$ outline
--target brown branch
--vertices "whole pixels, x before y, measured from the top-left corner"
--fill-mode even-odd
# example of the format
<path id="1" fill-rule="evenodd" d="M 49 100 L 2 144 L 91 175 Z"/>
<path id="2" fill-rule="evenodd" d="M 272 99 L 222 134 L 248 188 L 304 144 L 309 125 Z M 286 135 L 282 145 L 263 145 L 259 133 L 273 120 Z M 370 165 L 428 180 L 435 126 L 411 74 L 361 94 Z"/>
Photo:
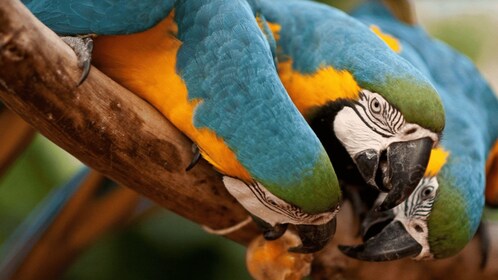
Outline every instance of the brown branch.
<path id="1" fill-rule="evenodd" d="M 417 20 L 414 6 L 411 0 L 383 0 L 384 3 L 395 16 L 401 21 L 407 24 L 413 25 L 417 23 Z"/>
<path id="2" fill-rule="evenodd" d="M 163 206 L 193 221 L 217 229 L 234 225 L 247 217 L 247 213 L 226 191 L 217 173 L 206 162 L 202 162 L 187 173 L 185 169 L 192 157 L 191 142 L 154 109 L 150 105 L 93 68 L 86 82 L 80 87 L 76 86 L 80 73 L 74 53 L 50 30 L 41 23 L 17 0 L 4 0 L 0 6 L 0 99 L 9 107 L 49 139 L 91 167 L 122 184 L 128 186 Z M 249 226 L 228 237 L 246 244 L 255 234 L 254 226 Z"/>
<path id="3" fill-rule="evenodd" d="M 10 166 L 31 142 L 36 131 L 28 124 L 12 111 L 4 108 L 0 113 L 0 138 L 2 142 L 0 146 L 0 178 Z"/>
<path id="4" fill-rule="evenodd" d="M 3 268 L 0 272 L 0 279 L 59 279 L 77 257 L 82 252 L 105 233 L 124 226 L 131 220 L 141 198 L 137 193 L 127 188 L 117 186 L 104 193 L 100 193 L 106 180 L 104 176 L 92 170 L 85 178 L 73 194 L 66 189 L 58 190 L 44 202 L 44 209 L 37 209 L 35 219 L 39 222 L 40 214 L 49 227 L 45 229 L 41 228 L 34 232 L 32 221 L 25 222 L 22 226 L 22 231 L 16 230 L 17 235 L 13 237 L 10 249 L 2 261 Z M 65 191 L 65 195 L 69 196 L 67 202 L 64 198 L 64 204 L 60 212 L 54 218 L 46 213 L 53 211 L 53 207 L 63 199 L 60 191 Z M 27 236 L 21 239 L 23 243 L 18 245 L 20 236 Z"/>

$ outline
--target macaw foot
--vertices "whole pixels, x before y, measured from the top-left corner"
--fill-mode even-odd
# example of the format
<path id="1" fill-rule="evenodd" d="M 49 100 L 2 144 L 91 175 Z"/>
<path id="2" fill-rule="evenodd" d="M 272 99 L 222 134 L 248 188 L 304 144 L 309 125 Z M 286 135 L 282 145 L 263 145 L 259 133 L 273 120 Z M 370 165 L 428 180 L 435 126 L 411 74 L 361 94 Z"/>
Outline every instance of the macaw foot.
<path id="1" fill-rule="evenodd" d="M 479 240 L 480 250 L 481 256 L 480 269 L 483 270 L 486 268 L 487 262 L 489 257 L 490 241 L 491 240 L 487 226 L 483 221 L 481 221 L 477 230 L 476 235 L 478 236 Z"/>
<path id="2" fill-rule="evenodd" d="M 198 147 L 194 142 L 192 145 L 192 150 L 194 154 L 194 155 L 191 162 L 190 163 L 187 167 L 186 170 L 187 171 L 191 170 L 199 161 L 201 157 L 200 149 Z"/>
<path id="3" fill-rule="evenodd" d="M 334 218 L 325 224 L 317 225 L 294 225 L 301 240 L 301 245 L 289 248 L 288 252 L 295 253 L 307 254 L 316 252 L 324 248 L 325 246 L 335 233 L 336 227 L 336 218 Z M 278 224 L 273 226 L 253 215 L 253 219 L 263 232 L 263 236 L 265 239 L 270 241 L 279 239 L 287 230 L 289 224 Z"/>
<path id="4" fill-rule="evenodd" d="M 93 40 L 90 36 L 92 35 L 88 35 L 83 37 L 76 37 L 66 36 L 60 37 L 65 43 L 71 47 L 76 54 L 78 58 L 78 66 L 82 69 L 82 73 L 79 81 L 77 85 L 81 85 L 85 81 L 88 76 L 91 66 L 91 61 L 93 46 Z"/>
<path id="5" fill-rule="evenodd" d="M 302 243 L 300 246 L 290 248 L 288 252 L 308 254 L 316 252 L 324 248 L 330 239 L 334 236 L 336 229 L 336 218 L 334 218 L 327 223 L 320 225 L 296 225 L 297 231 Z"/>
<path id="6" fill-rule="evenodd" d="M 298 235 L 288 230 L 282 237 L 277 240 L 271 241 L 266 240 L 263 236 L 259 236 L 252 241 L 247 248 L 246 259 L 246 263 L 248 271 L 253 278 L 257 280 L 279 279 L 294 280 L 302 279 L 309 275 L 311 268 L 311 264 L 313 260 L 313 255 L 309 254 L 296 254 L 288 251 L 289 247 L 297 246 L 300 241 Z"/>

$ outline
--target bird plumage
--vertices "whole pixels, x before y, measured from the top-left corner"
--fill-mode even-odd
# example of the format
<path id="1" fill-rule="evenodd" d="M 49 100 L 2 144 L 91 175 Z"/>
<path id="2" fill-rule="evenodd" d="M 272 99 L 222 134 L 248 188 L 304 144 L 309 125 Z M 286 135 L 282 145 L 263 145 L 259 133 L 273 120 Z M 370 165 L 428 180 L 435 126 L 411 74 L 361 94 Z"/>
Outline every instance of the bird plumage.
<path id="1" fill-rule="evenodd" d="M 43 21 L 44 24 L 60 35 L 88 34 L 92 33 L 103 34 L 130 34 L 146 30 L 156 24 L 167 16 L 172 10 L 175 0 L 68 0 L 23 0 L 23 2 L 33 14 Z"/>
<path id="2" fill-rule="evenodd" d="M 390 193 L 380 208 L 390 208 L 400 203 L 414 188 L 423 174 L 430 152 L 430 143 L 438 143 L 438 135 L 444 126 L 444 112 L 436 91 L 429 81 L 414 67 L 387 47 L 367 26 L 342 12 L 317 2 L 299 0 L 273 1 L 262 0 L 257 2 L 256 9 L 267 20 L 275 38 L 279 76 L 294 103 L 307 120 L 324 145 L 339 177 L 357 183 L 362 179 L 371 185 Z M 402 162 L 403 168 L 394 168 Z M 409 152 L 408 147 L 418 147 Z M 411 155 L 401 159 L 401 154 Z"/>
<path id="3" fill-rule="evenodd" d="M 385 46 L 383 42 L 363 24 L 340 11 L 327 6 L 309 1 L 297 0 L 278 0 L 276 1 L 260 1 L 261 12 L 269 22 L 280 25 L 278 44 L 280 49 L 279 57 L 280 63 L 284 63 L 284 67 L 280 69 L 280 74 L 285 76 L 290 75 L 294 76 L 283 81 L 293 99 L 303 94 L 299 87 L 293 88 L 292 84 L 295 76 L 302 76 L 306 79 L 313 79 L 317 81 L 319 86 L 306 92 L 305 96 L 309 98 L 315 98 L 314 94 L 319 94 L 322 104 L 338 98 L 351 98 L 358 99 L 358 87 L 364 88 L 374 92 L 378 92 L 403 113 L 407 121 L 417 123 L 433 131 L 440 132 L 444 126 L 444 116 L 438 96 L 433 87 L 420 72 Z M 337 89 L 335 83 L 327 82 L 331 77 L 335 77 L 339 80 L 344 81 L 341 88 Z M 320 89 L 323 83 L 329 84 L 330 88 Z M 309 108 L 304 107 L 299 109 L 305 113 Z M 421 108 L 425 108 L 425 114 L 419 113 Z M 291 65 L 285 65 L 286 60 Z"/>
<path id="4" fill-rule="evenodd" d="M 314 189 L 313 184 L 306 184 L 302 176 L 312 178 L 317 171 L 316 167 L 325 166 L 331 175 L 318 175 L 321 185 L 333 187 L 334 173 L 319 142 L 291 103 L 278 80 L 266 40 L 257 26 L 249 6 L 241 5 L 245 9 L 236 10 L 230 5 L 220 8 L 219 17 L 214 17 L 209 4 L 198 2 L 177 3 L 175 14 L 178 24 L 178 38 L 171 34 L 175 29 L 173 21 L 162 23 L 170 29 L 169 33 L 157 29 L 127 37 L 102 37 L 96 39 L 94 61 L 97 66 L 123 84 L 144 97 L 157 107 L 178 127 L 200 146 L 203 155 L 223 173 L 249 181 L 254 178 L 274 193 L 311 212 L 318 212 L 330 209 L 338 198 L 338 192 L 327 187 L 321 190 Z M 159 46 L 150 39 L 158 36 L 175 47 Z M 148 61 L 167 60 L 165 64 L 155 63 L 161 69 L 149 69 Z M 126 41 L 143 50 L 139 51 L 123 47 Z M 191 14 L 192 9 L 199 9 L 199 14 Z M 116 64 L 125 66 L 118 71 Z M 133 72 L 134 66 L 141 70 Z M 237 1 L 237 6 L 245 2 Z M 309 195 L 314 197 L 307 202 Z M 155 88 L 150 88 L 156 81 Z M 176 86 L 172 89 L 170 83 Z"/>
<path id="5" fill-rule="evenodd" d="M 455 254 L 463 248 L 475 234 L 481 218 L 484 205 L 485 167 L 486 160 L 493 145 L 498 140 L 498 119 L 495 115 L 498 111 L 498 99 L 473 63 L 466 57 L 445 44 L 430 37 L 421 27 L 407 25 L 398 21 L 379 1 L 371 1 L 355 11 L 354 15 L 368 24 L 375 24 L 385 32 L 394 35 L 401 43 L 400 55 L 404 57 L 428 77 L 438 90 L 446 113 L 446 125 L 440 146 L 448 153 L 445 162 L 426 176 L 436 176 L 439 185 L 438 192 L 428 218 L 428 241 L 431 252 L 435 258 L 447 257 Z"/>

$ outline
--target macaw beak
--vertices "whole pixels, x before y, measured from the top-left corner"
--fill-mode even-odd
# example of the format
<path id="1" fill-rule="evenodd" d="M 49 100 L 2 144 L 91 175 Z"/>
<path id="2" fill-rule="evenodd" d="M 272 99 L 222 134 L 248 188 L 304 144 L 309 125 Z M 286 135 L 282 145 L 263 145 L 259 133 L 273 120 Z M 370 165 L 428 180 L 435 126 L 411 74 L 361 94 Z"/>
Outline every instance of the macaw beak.
<path id="1" fill-rule="evenodd" d="M 377 188 L 379 191 L 388 192 L 387 196 L 378 208 L 379 211 L 384 211 L 392 208 L 398 205 L 406 199 L 414 190 L 423 176 L 428 163 L 433 144 L 433 140 L 428 137 L 409 141 L 391 143 L 383 153 L 379 151 L 372 149 L 365 150 L 355 155 L 353 159 L 356 164 L 361 175 L 368 184 Z"/>
<path id="2" fill-rule="evenodd" d="M 368 239 L 362 244 L 354 246 L 349 246 L 339 245 L 339 249 L 346 255 L 353 258 L 365 261 L 372 261 L 376 262 L 396 260 L 407 257 L 414 257 L 420 254 L 422 247 L 406 230 L 402 223 L 398 220 L 394 220 L 389 223 L 376 235 Z"/>
<path id="3" fill-rule="evenodd" d="M 320 225 L 296 225 L 297 231 L 302 243 L 302 245 L 295 247 L 289 249 L 289 252 L 298 253 L 313 253 L 318 251 L 324 248 L 329 241 L 334 236 L 336 229 L 336 219 L 335 217 L 327 223 Z"/>

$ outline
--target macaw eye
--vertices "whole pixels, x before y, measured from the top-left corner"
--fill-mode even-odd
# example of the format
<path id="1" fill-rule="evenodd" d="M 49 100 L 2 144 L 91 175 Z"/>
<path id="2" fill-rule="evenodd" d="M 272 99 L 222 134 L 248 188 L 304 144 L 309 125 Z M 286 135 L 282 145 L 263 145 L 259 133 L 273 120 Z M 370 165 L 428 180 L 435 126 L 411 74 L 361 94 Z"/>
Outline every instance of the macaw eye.
<path id="1" fill-rule="evenodd" d="M 414 228 L 417 232 L 422 233 L 424 231 L 422 226 L 418 225 L 420 224 L 416 224 L 415 223 Z"/>
<path id="2" fill-rule="evenodd" d="M 421 195 L 422 199 L 426 199 L 430 197 L 434 189 L 434 187 L 432 186 L 427 186 L 421 191 Z"/>
<path id="3" fill-rule="evenodd" d="M 381 104 L 379 100 L 377 98 L 373 98 L 370 104 L 370 110 L 374 113 L 379 114 L 382 110 Z"/>

